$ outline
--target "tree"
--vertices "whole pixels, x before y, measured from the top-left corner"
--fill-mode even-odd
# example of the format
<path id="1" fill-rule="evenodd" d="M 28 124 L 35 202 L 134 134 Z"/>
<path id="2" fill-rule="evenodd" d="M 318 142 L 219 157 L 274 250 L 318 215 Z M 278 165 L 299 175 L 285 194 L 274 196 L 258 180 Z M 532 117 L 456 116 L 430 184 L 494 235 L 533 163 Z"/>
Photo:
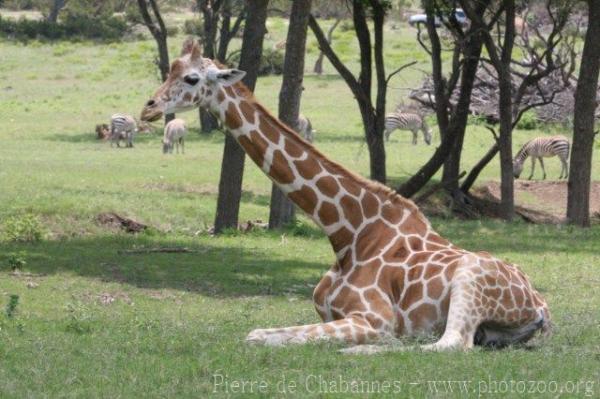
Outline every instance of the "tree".
<path id="1" fill-rule="evenodd" d="M 439 5 L 433 0 L 424 0 L 423 5 L 427 15 L 427 30 L 431 48 L 427 47 L 420 37 L 421 32 L 419 28 L 419 41 L 429 54 L 432 60 L 432 74 L 434 85 L 434 107 L 442 141 L 430 159 L 411 177 L 396 189 L 398 193 L 406 197 L 411 197 L 424 187 L 427 183 L 446 161 L 452 152 L 455 151 L 455 161 L 460 159 L 460 151 L 468 120 L 473 84 L 477 72 L 483 44 L 481 30 L 471 25 L 466 32 L 459 26 L 455 18 L 443 19 L 445 26 L 449 27 L 455 38 L 452 51 L 451 64 L 451 69 L 448 75 L 444 75 L 444 65 L 442 61 L 442 44 L 435 25 L 435 18 L 447 13 L 455 7 L 450 2 Z M 473 11 L 478 15 L 483 16 L 490 4 L 490 0 L 484 0 L 476 3 Z M 454 180 L 458 181 L 458 161 L 452 166 L 457 169 L 451 174 L 447 172 L 446 179 L 454 185 Z M 450 187 L 453 197 L 463 198 L 459 190 L 454 190 Z M 458 87 L 457 101 L 451 102 L 454 91 Z"/>
<path id="2" fill-rule="evenodd" d="M 286 44 L 282 84 L 279 95 L 279 119 L 291 127 L 296 128 L 300 107 L 301 94 L 303 89 L 302 85 L 304 73 L 304 67 L 307 31 L 307 26 L 311 8 L 311 0 L 295 0 L 292 5 Z M 294 205 L 274 183 L 272 187 L 269 221 L 269 229 L 279 228 L 291 222 L 294 216 Z"/>
<path id="3" fill-rule="evenodd" d="M 216 59 L 224 64 L 226 58 L 228 46 L 231 40 L 238 31 L 245 16 L 245 8 L 241 1 L 227 0 L 197 0 L 197 8 L 202 13 L 204 30 L 203 35 L 203 50 L 204 54 L 207 58 Z M 202 132 L 209 132 L 218 127 L 218 122 L 216 118 L 204 109 L 200 108 L 199 113 Z M 231 24 L 231 17 L 235 7 L 237 9 L 238 17 L 232 26 Z M 219 33 L 219 37 L 217 41 L 217 33 Z M 249 5 L 248 8 L 254 7 Z"/>
<path id="4" fill-rule="evenodd" d="M 541 83 L 556 71 L 569 75 L 568 71 L 574 56 L 574 45 L 566 40 L 563 32 L 571 11 L 571 5 L 555 4 L 556 0 L 547 0 L 544 4 L 548 18 L 552 21 L 549 33 L 542 33 L 542 29 L 532 28 L 536 43 L 532 44 L 528 34 L 520 34 L 519 51 L 526 56 L 524 61 L 513 60 L 513 48 L 519 44 L 515 42 L 515 29 L 516 7 L 514 0 L 506 0 L 494 15 L 504 15 L 503 32 L 498 26 L 495 33 L 491 29 L 495 24 L 494 18 L 485 22 L 483 17 L 476 14 L 468 2 L 464 1 L 463 6 L 472 23 L 481 30 L 489 58 L 483 61 L 492 65 L 496 73 L 499 95 L 497 104 L 500 126 L 500 133 L 495 146 L 500 153 L 501 177 L 501 193 L 500 216 L 507 221 L 514 217 L 514 186 L 512 144 L 512 131 L 526 110 L 552 102 L 554 95 L 564 87 L 556 87 L 549 95 L 544 93 Z M 489 151 L 484 157 L 485 161 L 493 157 L 493 151 Z M 537 90 L 536 95 L 529 95 L 532 89 Z M 519 79 L 520 83 L 515 86 L 514 79 Z M 568 84 L 568 75 L 564 81 Z M 540 97 L 540 101 L 535 100 Z"/>
<path id="5" fill-rule="evenodd" d="M 137 0 L 139 11 L 141 15 L 143 23 L 147 27 L 157 43 L 158 51 L 158 58 L 157 63 L 160 71 L 162 82 L 166 81 L 169 71 L 170 66 L 167 42 L 167 30 L 158 6 L 156 0 Z M 165 115 L 165 124 L 169 121 L 175 118 L 175 114 Z M 149 5 L 153 15 L 151 15 L 148 6 Z"/>
<path id="6" fill-rule="evenodd" d="M 323 73 L 324 52 L 320 51 L 316 61 L 313 68 L 313 72 L 319 75 Z M 333 40 L 333 33 L 334 31 L 342 20 L 341 18 L 337 18 L 333 24 L 332 24 L 327 33 L 326 39 L 329 45 L 331 45 Z"/>
<path id="7" fill-rule="evenodd" d="M 226 228 L 236 228 L 238 224 L 239 211 L 242 188 L 242 183 L 244 167 L 245 153 L 234 138 L 227 134 L 225 140 L 225 146 L 223 154 L 214 231 L 218 234 Z M 250 90 L 254 91 L 262 54 L 264 36 L 266 32 L 266 24 L 268 0 L 246 0 L 247 8 L 246 26 L 244 30 L 239 68 L 247 73 L 242 81 Z"/>
<path id="8" fill-rule="evenodd" d="M 47 17 L 47 21 L 54 23 L 58 22 L 57 21 L 59 12 L 64 8 L 68 0 L 52 0 L 50 8 L 50 10 Z"/>
<path id="9" fill-rule="evenodd" d="M 311 15 L 309 19 L 309 25 L 318 42 L 320 49 L 342 77 L 352 92 L 358 104 L 362 119 L 365 137 L 369 152 L 370 160 L 370 178 L 385 183 L 386 179 L 385 149 L 383 138 L 387 84 L 390 78 L 395 72 L 386 77 L 383 55 L 383 28 L 385 15 L 390 6 L 389 1 L 367 0 L 352 0 L 352 16 L 355 30 L 360 50 L 360 70 L 358 78 L 354 75 L 333 50 L 316 19 Z M 374 102 L 372 97 L 373 63 L 375 64 L 376 82 L 376 97 Z M 368 20 L 369 14 L 373 21 L 373 45 Z"/>
<path id="10" fill-rule="evenodd" d="M 574 130 L 572 152 L 570 162 L 570 174 L 568 184 L 567 218 L 569 222 L 584 227 L 590 226 L 589 206 L 591 167 L 594 139 L 594 118 L 597 105 L 596 99 L 598 87 L 598 80 L 600 69 L 600 14 L 600 0 L 588 0 L 588 27 L 585 38 L 584 45 L 575 97 Z"/>

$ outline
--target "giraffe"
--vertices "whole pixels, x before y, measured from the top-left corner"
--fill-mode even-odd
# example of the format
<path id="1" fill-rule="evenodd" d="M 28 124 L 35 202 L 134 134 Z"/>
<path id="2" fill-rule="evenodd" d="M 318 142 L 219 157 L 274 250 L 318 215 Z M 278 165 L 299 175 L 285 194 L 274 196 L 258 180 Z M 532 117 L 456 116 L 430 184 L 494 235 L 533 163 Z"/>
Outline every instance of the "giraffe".
<path id="1" fill-rule="evenodd" d="M 476 345 L 500 347 L 527 341 L 539 330 L 547 336 L 550 331 L 550 314 L 545 301 L 517 266 L 503 262 L 484 252 L 470 252 L 455 246 L 435 232 L 428 221 L 413 202 L 402 197 L 383 185 L 356 175 L 329 159 L 266 110 L 240 81 L 246 73 L 235 69 L 227 69 L 202 56 L 200 44 L 187 40 L 180 57 L 172 63 L 169 76 L 143 108 L 142 120 L 155 121 L 165 114 L 202 107 L 217 115 L 248 155 L 276 185 L 325 232 L 335 253 L 335 262 L 315 288 L 312 298 L 322 323 L 282 328 L 255 329 L 245 339 L 251 343 L 278 345 L 323 340 L 339 340 L 351 345 L 383 342 L 388 338 L 426 334 L 442 335 L 437 341 L 422 348 L 428 350 L 469 349 Z"/>

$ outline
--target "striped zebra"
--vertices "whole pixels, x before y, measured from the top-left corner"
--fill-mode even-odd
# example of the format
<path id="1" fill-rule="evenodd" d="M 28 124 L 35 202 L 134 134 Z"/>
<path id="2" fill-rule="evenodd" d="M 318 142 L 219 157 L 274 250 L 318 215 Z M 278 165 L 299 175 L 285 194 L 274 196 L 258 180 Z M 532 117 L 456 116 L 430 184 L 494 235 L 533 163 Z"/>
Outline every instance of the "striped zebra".
<path id="1" fill-rule="evenodd" d="M 316 132 L 316 130 L 313 130 L 312 125 L 310 121 L 307 117 L 302 114 L 300 114 L 298 118 L 297 126 L 296 131 L 306 140 L 311 143 L 312 143 L 314 139 L 314 135 Z"/>
<path id="2" fill-rule="evenodd" d="M 120 147 L 120 140 L 127 140 L 126 147 L 133 147 L 133 140 L 134 134 L 138 131 L 136 122 L 135 118 L 130 115 L 124 114 L 115 114 L 111 116 L 111 148 L 116 141 L 117 147 Z"/>
<path id="3" fill-rule="evenodd" d="M 414 113 L 405 113 L 398 111 L 386 115 L 385 121 L 385 130 L 384 132 L 386 141 L 388 141 L 391 134 L 395 129 L 404 130 L 410 130 L 413 134 L 412 144 L 417 145 L 418 130 L 422 130 L 425 142 L 429 145 L 431 144 L 432 135 L 432 131 L 427 125 L 425 119 L 419 115 Z"/>
<path id="4" fill-rule="evenodd" d="M 182 155 L 184 152 L 184 137 L 187 132 L 185 121 L 181 119 L 173 119 L 164 127 L 163 150 L 164 154 L 173 152 L 173 148 L 175 145 L 177 149 L 177 153 L 179 153 L 179 148 L 181 145 Z"/>
<path id="5" fill-rule="evenodd" d="M 513 161 L 513 170 L 515 178 L 519 178 L 525 161 L 530 155 L 531 159 L 531 173 L 528 179 L 532 179 L 534 173 L 536 160 L 538 158 L 543 171 L 543 179 L 546 179 L 546 173 L 542 157 L 547 157 L 558 156 L 562 165 L 561 173 L 559 179 L 568 177 L 568 166 L 567 161 L 569 157 L 570 145 L 569 141 L 566 137 L 559 135 L 560 136 L 542 137 L 535 138 L 527 142 L 517 153 Z"/>

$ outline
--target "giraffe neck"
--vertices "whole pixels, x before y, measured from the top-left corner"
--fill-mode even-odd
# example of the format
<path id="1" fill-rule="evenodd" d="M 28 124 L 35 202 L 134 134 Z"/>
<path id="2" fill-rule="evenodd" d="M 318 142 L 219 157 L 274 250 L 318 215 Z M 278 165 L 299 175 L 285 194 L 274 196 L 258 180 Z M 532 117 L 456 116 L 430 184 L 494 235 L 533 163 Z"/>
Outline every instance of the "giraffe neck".
<path id="1" fill-rule="evenodd" d="M 343 257 L 346 250 L 356 243 L 356 236 L 367 225 L 384 218 L 387 224 L 400 223 L 412 213 L 419 213 L 413 203 L 391 192 L 389 188 L 355 175 L 326 157 L 267 111 L 242 84 L 236 85 L 219 90 L 211 107 L 248 155 L 277 186 L 298 206 L 309 215 L 328 236 L 338 257 Z"/>

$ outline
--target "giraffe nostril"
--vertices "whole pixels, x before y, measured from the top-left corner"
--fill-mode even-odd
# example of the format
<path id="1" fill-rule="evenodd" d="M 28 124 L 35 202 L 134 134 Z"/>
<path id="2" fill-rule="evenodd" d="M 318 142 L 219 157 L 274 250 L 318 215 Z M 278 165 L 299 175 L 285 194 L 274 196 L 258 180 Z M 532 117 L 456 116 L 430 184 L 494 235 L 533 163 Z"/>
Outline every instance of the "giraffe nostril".
<path id="1" fill-rule="evenodd" d="M 153 99 L 149 100 L 146 104 L 146 106 L 152 106 L 156 104 L 156 102 Z"/>

